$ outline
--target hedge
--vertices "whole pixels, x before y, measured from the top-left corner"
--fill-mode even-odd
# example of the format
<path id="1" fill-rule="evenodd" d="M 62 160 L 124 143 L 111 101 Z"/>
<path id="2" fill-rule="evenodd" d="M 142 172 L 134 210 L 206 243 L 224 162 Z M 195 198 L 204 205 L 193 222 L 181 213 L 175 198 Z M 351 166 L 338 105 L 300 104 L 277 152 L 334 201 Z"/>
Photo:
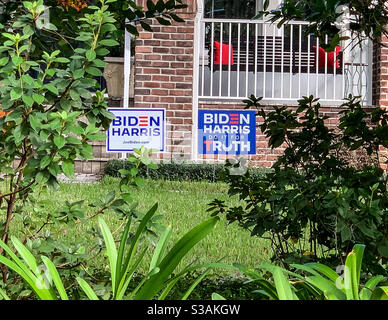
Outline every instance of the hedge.
<path id="1" fill-rule="evenodd" d="M 225 171 L 225 166 L 221 164 L 205 164 L 183 163 L 172 163 L 159 163 L 157 170 L 151 170 L 144 167 L 140 169 L 139 176 L 156 180 L 190 181 L 203 181 L 214 182 L 221 181 L 220 173 Z M 129 169 L 134 165 L 127 160 L 110 160 L 104 168 L 104 175 L 116 177 L 120 176 L 119 169 Z M 249 170 L 251 178 L 261 177 L 267 173 L 270 169 L 263 167 L 250 167 Z"/>

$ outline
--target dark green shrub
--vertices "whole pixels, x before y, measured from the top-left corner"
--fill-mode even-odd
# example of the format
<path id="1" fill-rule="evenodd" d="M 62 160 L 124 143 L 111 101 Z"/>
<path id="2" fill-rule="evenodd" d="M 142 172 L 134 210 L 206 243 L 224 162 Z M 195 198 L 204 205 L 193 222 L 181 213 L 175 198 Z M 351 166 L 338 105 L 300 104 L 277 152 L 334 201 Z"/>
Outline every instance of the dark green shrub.
<path id="1" fill-rule="evenodd" d="M 220 175 L 225 169 L 224 165 L 218 164 L 205 164 L 183 163 L 159 163 L 157 170 L 150 170 L 146 167 L 139 169 L 139 177 L 148 178 L 155 180 L 188 181 L 204 181 L 215 182 L 223 180 Z M 124 169 L 128 170 L 133 168 L 133 163 L 123 160 L 112 160 L 107 163 L 103 174 L 115 177 L 119 177 L 120 175 L 119 170 Z M 248 169 L 251 179 L 261 179 L 265 173 L 270 171 L 270 169 L 262 167 L 263 168 L 254 168 L 252 167 Z"/>
<path id="2" fill-rule="evenodd" d="M 340 124 L 336 130 L 327 127 L 326 122 L 327 117 L 323 116 L 317 99 L 307 97 L 299 101 L 299 108 L 294 111 L 284 107 L 275 107 L 273 112 L 265 113 L 262 109 L 258 114 L 265 119 L 260 129 L 269 137 L 269 143 L 272 149 L 286 144 L 285 153 L 276 161 L 273 170 L 260 179 L 252 179 L 248 173 L 240 176 L 226 175 L 226 182 L 230 184 L 229 195 L 237 195 L 246 202 L 245 206 L 226 208 L 223 202 L 216 200 L 211 204 L 210 210 L 214 210 L 215 214 L 225 213 L 229 222 L 237 221 L 242 227 L 249 230 L 252 235 L 270 239 L 272 243 L 273 259 L 286 265 L 293 263 L 303 263 L 317 259 L 334 264 L 342 260 L 356 243 L 367 243 L 369 249 L 366 255 L 366 268 L 375 273 L 387 273 L 383 266 L 388 262 L 388 197 L 386 176 L 379 165 L 360 164 L 358 168 L 353 167 L 347 160 L 339 156 L 341 150 L 351 151 L 362 150 L 367 154 L 376 159 L 380 146 L 387 147 L 387 120 L 388 114 L 378 108 L 371 114 L 367 113 L 355 98 L 350 97 L 348 102 L 343 105 L 344 110 L 340 120 Z M 257 98 L 247 102 L 249 106 L 259 107 Z"/>

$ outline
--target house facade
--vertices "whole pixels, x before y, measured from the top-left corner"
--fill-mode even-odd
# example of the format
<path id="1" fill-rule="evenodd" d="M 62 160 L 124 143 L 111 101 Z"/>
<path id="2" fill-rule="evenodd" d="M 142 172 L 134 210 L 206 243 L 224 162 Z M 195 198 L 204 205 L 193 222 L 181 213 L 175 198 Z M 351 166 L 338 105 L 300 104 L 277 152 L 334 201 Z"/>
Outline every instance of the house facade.
<path id="1" fill-rule="evenodd" d="M 246 106 L 242 101 L 252 94 L 263 98 L 262 103 L 265 110 L 272 110 L 274 105 L 286 105 L 293 109 L 301 97 L 313 95 L 319 97 L 330 126 L 336 126 L 339 122 L 340 105 L 350 93 L 361 98 L 366 109 L 388 106 L 388 49 L 366 40 L 359 46 L 353 49 L 350 40 L 344 41 L 332 52 L 326 54 L 318 38 L 304 33 L 307 23 L 297 21 L 285 24 L 280 28 L 263 18 L 252 19 L 262 7 L 264 0 L 245 0 L 243 7 L 240 0 L 186 0 L 187 8 L 180 11 L 178 15 L 186 21 L 182 23 L 174 22 L 170 27 L 151 22 L 153 33 L 139 29 L 140 34 L 136 39 L 134 73 L 134 108 L 166 108 L 167 131 L 165 152 L 156 155 L 162 161 L 188 161 L 217 163 L 234 156 L 222 154 L 213 155 L 201 153 L 197 139 L 199 110 L 242 110 Z M 256 154 L 244 155 L 250 165 L 270 167 L 284 150 L 282 147 L 271 150 L 263 133 L 257 127 L 256 134 Z M 120 157 L 120 154 L 106 154 L 102 143 L 96 148 L 96 157 L 104 160 L 94 165 L 87 164 L 86 170 L 80 167 L 78 171 L 99 171 L 106 159 Z M 274 9 L 281 4 L 281 0 L 271 0 L 269 9 Z M 343 27 L 343 34 L 347 35 L 346 20 L 338 21 Z M 138 5 L 146 6 L 146 0 L 137 0 Z M 258 126 L 262 120 L 258 117 L 255 122 Z M 381 41 L 388 42 L 388 38 Z"/>

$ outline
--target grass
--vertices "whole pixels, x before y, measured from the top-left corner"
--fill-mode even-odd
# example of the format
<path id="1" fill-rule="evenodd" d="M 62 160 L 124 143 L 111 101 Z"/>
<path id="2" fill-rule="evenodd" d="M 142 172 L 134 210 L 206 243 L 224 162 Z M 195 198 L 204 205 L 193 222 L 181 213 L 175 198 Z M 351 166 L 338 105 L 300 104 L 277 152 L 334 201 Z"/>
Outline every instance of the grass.
<path id="1" fill-rule="evenodd" d="M 238 199 L 228 197 L 227 192 L 227 186 L 221 183 L 158 181 L 146 180 L 144 186 L 133 190 L 133 201 L 138 203 L 138 209 L 142 212 L 146 212 L 155 202 L 159 203 L 158 214 L 162 216 L 160 222 L 172 225 L 173 233 L 170 243 L 174 243 L 188 231 L 209 217 L 208 204 L 216 198 L 226 200 L 228 204 L 238 204 Z M 264 240 L 253 237 L 246 231 L 235 225 L 228 225 L 224 216 L 211 234 L 196 246 L 185 260 L 185 264 L 197 260 L 201 262 L 215 262 L 223 258 L 226 263 L 239 263 L 251 266 L 255 266 L 269 259 L 267 252 L 268 245 Z M 94 203 L 99 199 L 104 199 L 111 190 L 118 190 L 118 178 L 105 177 L 99 182 L 90 184 L 76 183 L 62 183 L 58 192 L 45 189 L 36 192 L 35 196 L 40 200 L 50 200 L 43 210 L 56 210 L 63 207 L 65 201 L 73 202 L 85 199 L 85 205 Z M 96 218 L 57 234 L 65 243 L 70 244 L 82 243 L 87 251 L 94 246 L 97 237 L 90 231 L 92 227 L 96 228 Z M 118 238 L 123 227 L 123 222 L 114 212 L 106 212 L 103 217 Z M 100 268 L 107 265 L 105 258 L 101 254 L 88 263 L 91 269 Z M 11 232 L 22 238 L 25 233 L 20 219 L 15 221 Z M 95 212 L 96 208 L 88 208 L 87 213 L 90 217 Z M 26 210 L 31 219 L 36 219 L 32 210 Z M 230 272 L 219 270 L 216 274 L 225 274 Z M 38 226 L 44 221 L 36 221 Z M 58 231 L 52 228 L 52 232 Z"/>

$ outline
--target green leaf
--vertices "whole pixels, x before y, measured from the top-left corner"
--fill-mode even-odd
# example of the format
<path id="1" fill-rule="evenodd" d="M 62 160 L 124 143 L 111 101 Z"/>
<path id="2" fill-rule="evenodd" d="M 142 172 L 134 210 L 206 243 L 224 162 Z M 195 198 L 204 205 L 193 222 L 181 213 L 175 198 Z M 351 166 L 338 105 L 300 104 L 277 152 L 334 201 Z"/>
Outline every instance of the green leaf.
<path id="1" fill-rule="evenodd" d="M 280 267 L 276 267 L 273 272 L 273 275 L 275 286 L 277 290 L 279 300 L 298 300 L 295 294 L 294 294 L 288 279 L 287 279 L 282 270 Z"/>
<path id="2" fill-rule="evenodd" d="M 336 272 L 329 267 L 325 265 L 318 263 L 308 263 L 304 265 L 316 270 L 327 277 L 332 281 L 335 283 L 337 280 L 339 276 Z"/>
<path id="3" fill-rule="evenodd" d="M 365 248 L 365 245 L 360 244 L 356 244 L 355 246 L 354 244 L 353 251 L 355 252 L 356 256 L 356 279 L 358 285 L 360 281 L 361 270 L 363 257 L 363 256 Z"/>
<path id="4" fill-rule="evenodd" d="M 48 84 L 44 85 L 44 87 L 55 95 L 57 95 L 58 97 L 59 93 L 59 92 L 57 88 L 52 84 Z"/>
<path id="5" fill-rule="evenodd" d="M 57 146 L 59 150 L 60 149 L 65 145 L 66 141 L 66 140 L 63 136 L 59 136 L 59 135 L 54 137 L 54 142 L 56 146 Z"/>
<path id="6" fill-rule="evenodd" d="M 79 277 L 76 278 L 76 279 L 78 283 L 90 300 L 99 300 L 99 299 L 93 290 L 85 280 Z"/>
<path id="7" fill-rule="evenodd" d="M 154 252 L 149 268 L 149 271 L 157 267 L 160 262 L 167 247 L 167 245 L 171 235 L 172 229 L 171 225 L 169 225 L 164 231 L 162 235 L 159 240 Z"/>
<path id="8" fill-rule="evenodd" d="M 182 300 L 187 300 L 187 299 L 194 290 L 199 284 L 208 274 L 211 270 L 212 269 L 208 268 L 196 279 L 185 293 L 181 299 Z M 227 300 L 222 297 L 223 296 L 218 295 L 218 298 L 222 298 L 219 300 Z M 212 300 L 216 300 L 218 299 L 213 299 L 214 296 L 215 298 L 216 293 L 213 293 L 212 295 Z"/>
<path id="9" fill-rule="evenodd" d="M 74 162 L 71 160 L 63 160 L 62 163 L 62 170 L 65 175 L 69 178 L 72 178 L 74 175 Z"/>
<path id="10" fill-rule="evenodd" d="M 129 284 L 130 277 L 127 278 L 123 275 L 131 274 L 135 269 L 138 263 L 140 263 L 142 257 L 140 254 L 140 257 L 134 265 L 131 272 L 129 272 L 131 269 L 132 261 L 136 252 L 139 242 L 140 237 L 143 233 L 149 221 L 155 213 L 157 209 L 158 205 L 156 203 L 146 214 L 142 220 L 141 220 L 140 224 L 137 229 L 135 234 L 131 240 L 131 244 L 126 256 L 121 274 L 121 279 L 115 297 L 117 299 L 122 299 L 123 296 Z"/>
<path id="11" fill-rule="evenodd" d="M 38 268 L 37 263 L 35 258 L 31 253 L 16 237 L 12 236 L 11 235 L 11 240 L 15 248 L 19 254 L 33 273 L 37 276 L 39 275 L 38 272 Z"/>
<path id="12" fill-rule="evenodd" d="M 138 300 L 146 300 L 154 298 L 155 294 L 159 292 L 164 285 L 164 283 L 184 257 L 193 247 L 213 230 L 219 218 L 215 216 L 199 225 L 191 230 L 177 242 L 158 266 L 161 271 L 147 280 L 134 299 Z"/>
<path id="13" fill-rule="evenodd" d="M 10 299 L 7 295 L 4 290 L 0 289 L 0 296 L 5 300 L 10 300 Z"/>
<path id="14" fill-rule="evenodd" d="M 212 293 L 212 300 L 226 300 L 226 298 L 225 298 L 219 294 L 217 293 Z"/>
<path id="15" fill-rule="evenodd" d="M 34 99 L 31 96 L 27 95 L 23 95 L 22 98 L 23 101 L 27 106 L 32 107 L 34 103 Z"/>
<path id="16" fill-rule="evenodd" d="M 51 157 L 48 155 L 46 155 L 41 159 L 40 164 L 40 168 L 43 169 L 47 167 L 50 163 L 51 161 Z"/>
<path id="17" fill-rule="evenodd" d="M 73 78 L 75 79 L 79 79 L 83 77 L 85 72 L 83 69 L 77 69 L 79 70 L 75 70 L 73 73 Z"/>
<path id="18" fill-rule="evenodd" d="M 36 93 L 32 95 L 32 97 L 35 102 L 40 105 L 44 102 L 45 98 L 43 95 L 39 94 L 36 94 Z"/>
<path id="19" fill-rule="evenodd" d="M 55 266 L 52 261 L 51 261 L 46 257 L 41 255 L 41 259 L 48 269 L 51 277 L 54 282 L 55 285 L 62 300 L 69 300 L 64 287 L 63 283 Z"/>
<path id="20" fill-rule="evenodd" d="M 4 57 L 0 59 L 0 65 L 1 67 L 6 65 L 9 61 L 9 57 Z"/>
<path id="21" fill-rule="evenodd" d="M 381 282 L 386 280 L 386 278 L 384 276 L 380 275 L 372 278 L 366 283 L 364 287 L 360 292 L 360 299 L 363 300 L 370 300 L 373 292 L 378 284 Z"/>
<path id="22" fill-rule="evenodd" d="M 119 44 L 116 40 L 110 39 L 104 39 L 99 42 L 100 47 L 101 46 L 118 46 Z"/>
<path id="23" fill-rule="evenodd" d="M 20 98 L 23 94 L 23 90 L 20 88 L 16 88 L 12 89 L 10 93 L 11 99 L 12 100 L 16 100 Z"/>
<path id="24" fill-rule="evenodd" d="M 327 279 L 321 276 L 313 276 L 309 277 L 306 277 L 306 281 L 323 292 L 329 299 L 330 300 L 346 300 L 346 296 L 341 290 L 336 287 L 335 283 L 334 283 Z"/>
<path id="25" fill-rule="evenodd" d="M 99 226 L 103 235 L 104 240 L 105 242 L 106 250 L 106 254 L 108 257 L 110 267 L 112 284 L 112 288 L 114 288 L 116 284 L 116 276 L 117 278 L 116 270 L 117 256 L 118 256 L 116 247 L 114 239 L 111 233 L 109 228 L 103 219 L 100 217 L 98 220 Z"/>
<path id="26" fill-rule="evenodd" d="M 353 251 L 349 253 L 345 262 L 344 278 L 345 292 L 348 301 L 349 300 L 359 300 L 358 285 L 359 287 L 358 270 L 357 261 L 357 257 L 356 253 Z"/>
<path id="27" fill-rule="evenodd" d="M 62 57 L 58 57 L 60 58 L 56 58 L 54 61 L 54 62 L 61 63 L 69 63 L 70 61 L 69 59 Z"/>
<path id="28" fill-rule="evenodd" d="M 125 246 L 128 238 L 129 231 L 131 224 L 131 217 L 130 217 L 124 229 L 124 231 L 121 238 L 120 245 L 117 257 L 116 270 L 116 281 L 114 284 L 112 281 L 113 295 L 115 297 L 121 280 L 125 274 L 124 275 L 125 270 L 123 270 L 122 271 Z"/>
<path id="29" fill-rule="evenodd" d="M 90 67 L 86 69 L 86 72 L 91 75 L 94 76 L 101 76 L 103 75 L 100 69 L 99 69 L 95 67 Z"/>
<path id="30" fill-rule="evenodd" d="M 24 60 L 23 58 L 18 56 L 14 56 L 13 58 L 12 56 L 12 61 L 15 66 L 17 67 L 22 64 Z"/>
<path id="31" fill-rule="evenodd" d="M 94 61 L 92 60 L 96 59 L 96 52 L 93 50 L 88 50 L 86 53 L 86 57 L 88 61 Z"/>

